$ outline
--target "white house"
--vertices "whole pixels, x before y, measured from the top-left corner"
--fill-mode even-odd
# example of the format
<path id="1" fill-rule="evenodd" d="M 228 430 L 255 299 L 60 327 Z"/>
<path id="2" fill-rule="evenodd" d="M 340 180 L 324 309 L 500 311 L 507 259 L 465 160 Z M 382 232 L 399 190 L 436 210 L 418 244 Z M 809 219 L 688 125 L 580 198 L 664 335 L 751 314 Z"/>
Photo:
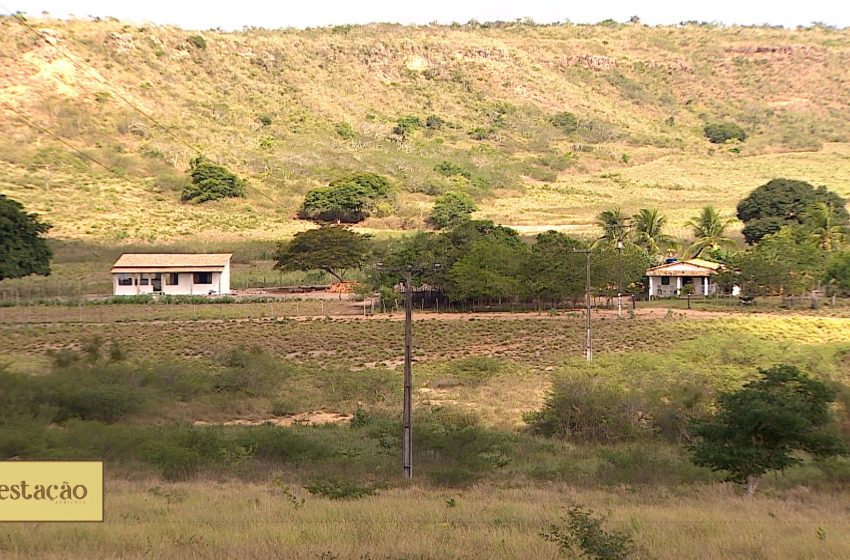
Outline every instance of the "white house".
<path id="1" fill-rule="evenodd" d="M 709 295 L 715 292 L 716 285 L 711 282 L 711 277 L 721 269 L 721 264 L 699 259 L 689 259 L 687 260 L 677 260 L 653 267 L 647 270 L 649 298 L 658 297 L 670 297 L 682 294 L 683 286 L 690 284 L 694 285 L 693 295 Z"/>
<path id="2" fill-rule="evenodd" d="M 230 261 L 233 254 L 149 254 L 122 254 L 111 269 L 114 295 L 163 294 L 180 295 L 209 295 L 230 293 Z"/>

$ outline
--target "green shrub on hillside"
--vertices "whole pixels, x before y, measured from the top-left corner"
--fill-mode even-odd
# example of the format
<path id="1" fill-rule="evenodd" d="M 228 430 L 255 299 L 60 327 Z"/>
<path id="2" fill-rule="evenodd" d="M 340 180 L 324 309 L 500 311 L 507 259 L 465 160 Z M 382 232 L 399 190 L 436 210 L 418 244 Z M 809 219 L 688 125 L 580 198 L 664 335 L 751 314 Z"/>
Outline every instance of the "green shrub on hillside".
<path id="1" fill-rule="evenodd" d="M 575 114 L 565 111 L 553 115 L 550 119 L 551 124 L 567 133 L 575 132 L 578 128 L 578 120 Z"/>
<path id="2" fill-rule="evenodd" d="M 712 143 L 721 144 L 733 139 L 743 142 L 747 137 L 746 132 L 737 124 L 729 122 L 722 122 L 718 123 L 710 123 L 704 126 L 704 134 Z"/>
<path id="3" fill-rule="evenodd" d="M 448 177 L 455 176 L 461 176 L 471 180 L 472 176 L 471 172 L 458 165 L 452 163 L 448 161 L 444 161 L 434 167 L 434 170 L 443 175 Z"/>
<path id="4" fill-rule="evenodd" d="M 207 45 L 206 40 L 202 36 L 198 35 L 192 35 L 187 40 L 190 44 L 196 48 L 201 49 L 201 50 L 206 49 Z"/>
<path id="5" fill-rule="evenodd" d="M 314 189 L 308 192 L 299 211 L 299 218 L 322 222 L 357 223 L 367 218 L 380 200 L 386 199 L 390 191 L 390 184 L 386 177 L 367 172 L 353 174 L 330 182 L 328 187 L 324 188 Z"/>
<path id="6" fill-rule="evenodd" d="M 271 115 L 267 114 L 268 113 L 264 113 L 257 116 L 257 121 L 263 126 L 269 126 L 273 123 Z"/>
<path id="7" fill-rule="evenodd" d="M 477 210 L 476 206 L 473 200 L 469 195 L 459 192 L 448 192 L 436 198 L 434 207 L 429 217 L 429 222 L 438 228 L 442 229 L 460 220 L 469 219 L 470 215 Z"/>
<path id="8" fill-rule="evenodd" d="M 393 130 L 393 133 L 405 139 L 410 133 L 422 127 L 422 122 L 420 117 L 407 115 L 399 118 L 396 125 Z"/>
<path id="9" fill-rule="evenodd" d="M 182 201 L 199 203 L 231 197 L 245 197 L 246 181 L 231 172 L 224 167 L 214 163 L 202 156 L 199 156 L 191 161 L 189 174 L 192 182 L 184 188 L 181 197 Z"/>
<path id="10" fill-rule="evenodd" d="M 338 136 L 344 139 L 350 139 L 354 137 L 354 131 L 352 127 L 349 123 L 345 122 L 340 122 L 335 124 L 335 131 Z"/>
<path id="11" fill-rule="evenodd" d="M 437 130 L 441 128 L 444 123 L 443 119 L 435 115 L 429 115 L 426 119 L 425 125 L 427 129 L 432 130 Z"/>

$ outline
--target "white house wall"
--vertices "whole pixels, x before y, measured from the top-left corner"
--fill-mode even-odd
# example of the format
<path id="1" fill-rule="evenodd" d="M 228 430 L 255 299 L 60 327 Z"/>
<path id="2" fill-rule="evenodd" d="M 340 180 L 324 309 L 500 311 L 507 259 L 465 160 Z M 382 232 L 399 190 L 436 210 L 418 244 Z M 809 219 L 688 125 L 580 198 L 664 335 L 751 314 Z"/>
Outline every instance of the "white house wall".
<path id="1" fill-rule="evenodd" d="M 119 274 L 113 274 L 113 294 L 119 296 L 125 296 L 160 293 L 171 295 L 208 295 L 211 290 L 216 294 L 230 294 L 230 280 L 229 267 L 225 267 L 224 272 L 212 272 L 212 284 L 193 284 L 194 272 L 178 272 L 178 285 L 170 285 L 166 284 L 168 272 L 161 272 L 162 292 L 154 292 L 151 279 L 147 285 L 135 285 L 140 277 L 140 273 L 128 273 L 134 280 L 134 285 L 118 285 Z M 154 273 L 145 273 L 150 277 Z"/>

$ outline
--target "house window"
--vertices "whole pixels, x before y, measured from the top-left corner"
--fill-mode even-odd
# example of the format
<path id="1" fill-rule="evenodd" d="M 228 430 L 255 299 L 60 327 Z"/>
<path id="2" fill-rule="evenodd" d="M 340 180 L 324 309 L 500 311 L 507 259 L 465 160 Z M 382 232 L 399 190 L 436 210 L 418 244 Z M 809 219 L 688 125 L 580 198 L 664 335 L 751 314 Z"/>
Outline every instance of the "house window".
<path id="1" fill-rule="evenodd" d="M 179 283 L 179 274 L 177 273 L 167 273 L 166 276 L 166 285 L 171 285 L 169 286 L 178 285 Z"/>
<path id="2" fill-rule="evenodd" d="M 664 276 L 662 276 L 661 279 L 661 285 L 664 286 L 669 286 L 670 284 L 670 277 Z"/>
<path id="3" fill-rule="evenodd" d="M 212 272 L 196 272 L 193 276 L 193 284 L 212 284 Z"/>
<path id="4" fill-rule="evenodd" d="M 120 273 L 118 276 L 118 285 L 123 286 L 133 286 L 133 278 L 128 274 L 124 273 Z"/>
<path id="5" fill-rule="evenodd" d="M 139 285 L 145 286 L 149 285 L 149 278 L 145 276 L 144 274 L 140 280 Z"/>

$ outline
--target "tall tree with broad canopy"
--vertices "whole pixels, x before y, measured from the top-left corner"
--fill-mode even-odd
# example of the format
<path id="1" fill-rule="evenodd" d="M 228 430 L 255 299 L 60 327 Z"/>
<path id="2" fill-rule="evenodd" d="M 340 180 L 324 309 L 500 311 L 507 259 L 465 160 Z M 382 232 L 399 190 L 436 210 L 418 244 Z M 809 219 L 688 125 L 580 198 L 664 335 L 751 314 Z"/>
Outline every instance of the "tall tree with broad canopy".
<path id="1" fill-rule="evenodd" d="M 816 188 L 805 181 L 777 178 L 757 188 L 737 204 L 737 217 L 745 224 L 742 232 L 748 245 L 758 243 L 765 236 L 776 232 L 785 225 L 796 225 L 805 223 L 810 208 L 818 202 L 825 202 L 834 214 L 829 218 L 834 225 L 847 225 L 850 221 L 845 200 L 835 193 L 830 191 L 824 186 Z"/>
<path id="2" fill-rule="evenodd" d="M 737 253 L 731 260 L 731 267 L 734 277 L 733 282 L 741 286 L 744 293 L 748 295 L 777 295 L 790 296 L 806 294 L 816 287 L 824 276 L 827 254 L 800 228 L 786 226 L 776 233 L 767 236 L 756 246 L 748 250 Z"/>
<path id="3" fill-rule="evenodd" d="M 326 272 L 342 282 L 345 270 L 362 268 L 372 251 L 369 237 L 352 231 L 342 226 L 325 226 L 320 228 L 299 232 L 287 243 L 280 244 L 277 251 L 275 269 L 286 271 L 298 271 L 321 270 Z"/>
<path id="4" fill-rule="evenodd" d="M 824 382 L 811 378 L 794 366 L 778 365 L 761 371 L 759 378 L 746 384 L 739 390 L 719 395 L 717 412 L 712 417 L 692 422 L 692 432 L 696 439 L 689 447 L 695 464 L 728 473 L 727 480 L 746 484 L 748 496 L 754 493 L 762 476 L 767 472 L 786 469 L 800 462 L 799 451 L 819 457 L 827 457 L 845 453 L 839 438 L 832 429 L 830 406 L 837 396 Z"/>
<path id="5" fill-rule="evenodd" d="M 52 254 L 43 236 L 50 229 L 50 225 L 40 221 L 36 214 L 27 213 L 21 203 L 0 193 L 0 280 L 21 277 L 33 274 L 46 276 L 50 274 L 50 259 Z"/>

